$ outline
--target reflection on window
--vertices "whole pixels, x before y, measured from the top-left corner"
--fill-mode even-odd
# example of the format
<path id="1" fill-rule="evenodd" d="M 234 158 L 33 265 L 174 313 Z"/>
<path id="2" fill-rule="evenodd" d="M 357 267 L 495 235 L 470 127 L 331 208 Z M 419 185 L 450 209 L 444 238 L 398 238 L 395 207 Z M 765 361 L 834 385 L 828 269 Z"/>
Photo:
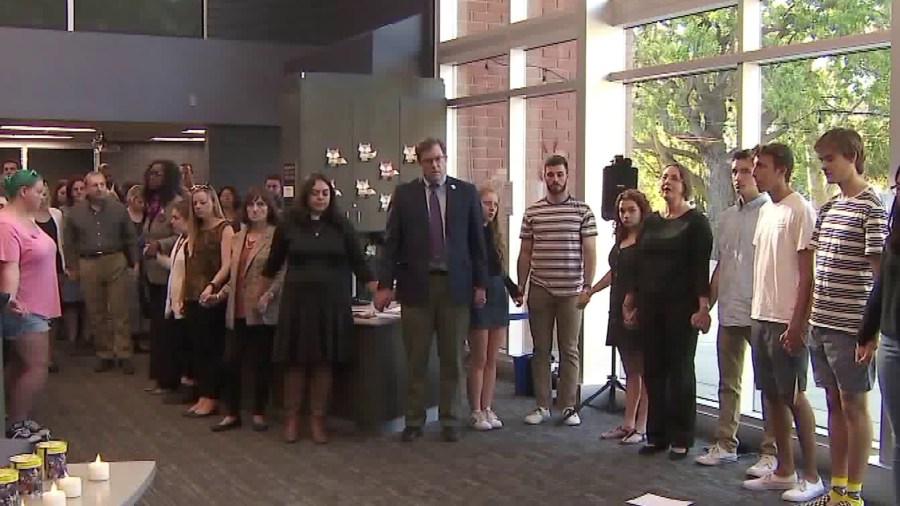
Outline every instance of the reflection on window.
<path id="1" fill-rule="evenodd" d="M 67 30 L 67 0 L 29 0 L 27 1 L 0 1 L 0 26 L 42 29 L 48 29 Z"/>
<path id="2" fill-rule="evenodd" d="M 509 60 L 507 55 L 487 59 L 464 64 L 457 66 L 457 97 L 462 97 L 506 90 L 509 88 Z"/>
<path id="3" fill-rule="evenodd" d="M 832 191 L 827 186 L 813 147 L 819 136 L 828 129 L 839 126 L 857 129 L 864 138 L 866 153 L 866 178 L 872 183 L 882 188 L 886 187 L 890 164 L 889 140 L 890 84 L 890 49 L 782 63 L 763 67 L 763 109 L 762 122 L 763 142 L 779 141 L 793 148 L 796 168 L 792 178 L 793 187 L 811 199 L 817 208 L 826 201 Z"/>
<path id="4" fill-rule="evenodd" d="M 106 0 L 76 0 L 75 5 L 75 30 L 170 36 L 203 37 L 203 0 L 130 0 L 126 2 L 110 2 Z"/>
<path id="5" fill-rule="evenodd" d="M 526 86 L 538 85 L 542 84 L 572 80 L 576 79 L 578 64 L 578 45 L 576 40 L 535 48 L 526 51 Z"/>
<path id="6" fill-rule="evenodd" d="M 579 2 L 584 0 L 528 0 L 528 17 L 537 17 L 554 12 L 563 11 L 571 11 L 577 9 Z"/>
<path id="7" fill-rule="evenodd" d="M 499 189 L 508 179 L 508 139 L 509 135 L 508 114 L 508 106 L 506 102 L 490 104 L 456 109 L 457 138 L 456 163 L 458 177 L 479 186 L 487 185 Z"/>
<path id="8" fill-rule="evenodd" d="M 807 0 L 762 0 L 763 45 L 785 45 L 838 36 L 872 32 L 890 29 L 891 13 L 891 0 L 841 0 L 837 1 Z"/>
<path id="9" fill-rule="evenodd" d="M 737 24 L 737 10 L 733 7 L 671 19 L 629 29 L 629 38 L 633 46 L 632 63 L 633 67 L 642 67 L 684 61 L 734 52 L 736 43 L 735 29 Z"/>
<path id="10" fill-rule="evenodd" d="M 576 145 L 576 129 L 577 95 L 573 92 L 526 99 L 526 158 L 525 201 L 527 206 L 545 196 L 545 187 L 542 177 L 544 160 L 555 153 L 567 157 L 569 165 L 569 176 L 568 185 L 570 192 L 574 193 L 577 186 L 577 175 L 581 169 L 578 164 Z"/>
<path id="11" fill-rule="evenodd" d="M 734 203 L 734 195 L 730 175 L 730 155 L 736 147 L 736 112 L 733 104 L 735 93 L 735 73 L 731 70 L 641 83 L 633 87 L 632 123 L 633 127 L 631 156 L 639 170 L 639 187 L 649 198 L 654 210 L 659 210 L 664 205 L 658 189 L 658 180 L 662 169 L 667 163 L 680 162 L 690 170 L 695 204 L 714 224 L 720 212 Z M 718 372 L 716 354 L 716 320 L 710 333 L 700 335 L 696 355 L 697 395 L 702 398 L 717 400 Z"/>
<path id="12" fill-rule="evenodd" d="M 457 37 L 461 37 L 492 29 L 509 24 L 510 0 L 449 0 L 458 2 L 458 18 Z"/>

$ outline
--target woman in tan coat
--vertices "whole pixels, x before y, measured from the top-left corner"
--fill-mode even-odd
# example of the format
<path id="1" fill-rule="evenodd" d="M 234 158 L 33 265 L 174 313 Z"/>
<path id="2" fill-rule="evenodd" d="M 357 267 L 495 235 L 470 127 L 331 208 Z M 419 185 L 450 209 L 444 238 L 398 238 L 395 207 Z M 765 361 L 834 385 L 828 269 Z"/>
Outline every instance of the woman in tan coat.
<path id="1" fill-rule="evenodd" d="M 223 399 L 227 407 L 226 415 L 219 423 L 211 428 L 215 433 L 241 427 L 241 379 L 244 361 L 250 361 L 254 386 L 254 404 L 252 414 L 252 427 L 254 431 L 265 431 L 268 427 L 265 417 L 265 409 L 268 402 L 271 378 L 273 338 L 278 317 L 283 271 L 263 294 L 262 271 L 268 259 L 277 220 L 277 210 L 271 196 L 266 192 L 251 188 L 241 209 L 241 220 L 245 226 L 235 235 L 232 245 L 231 270 L 228 282 L 218 296 L 227 299 L 226 319 L 227 333 L 224 359 L 225 371 Z"/>

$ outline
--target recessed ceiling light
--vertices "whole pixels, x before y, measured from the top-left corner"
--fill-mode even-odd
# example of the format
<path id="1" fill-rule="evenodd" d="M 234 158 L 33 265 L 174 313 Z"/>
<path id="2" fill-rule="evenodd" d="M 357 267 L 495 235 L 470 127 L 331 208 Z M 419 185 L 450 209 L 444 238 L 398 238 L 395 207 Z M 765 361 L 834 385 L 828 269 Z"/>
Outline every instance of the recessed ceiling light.
<path id="1" fill-rule="evenodd" d="M 183 134 L 196 135 L 203 135 L 207 134 L 205 129 L 197 128 L 192 128 L 190 129 L 186 129 L 182 131 Z"/>
<path id="2" fill-rule="evenodd" d="M 0 134 L 0 139 L 7 139 L 30 140 L 68 140 L 73 139 L 73 136 L 63 135 L 57 135 L 25 134 Z"/>
<path id="3" fill-rule="evenodd" d="M 5 125 L 0 127 L 1 130 L 22 131 L 47 132 L 87 133 L 91 133 L 96 132 L 96 129 L 87 127 L 71 127 L 49 126 L 19 125 Z"/>
<path id="4" fill-rule="evenodd" d="M 153 137 L 149 140 L 156 142 L 205 142 L 206 139 L 203 137 Z"/>

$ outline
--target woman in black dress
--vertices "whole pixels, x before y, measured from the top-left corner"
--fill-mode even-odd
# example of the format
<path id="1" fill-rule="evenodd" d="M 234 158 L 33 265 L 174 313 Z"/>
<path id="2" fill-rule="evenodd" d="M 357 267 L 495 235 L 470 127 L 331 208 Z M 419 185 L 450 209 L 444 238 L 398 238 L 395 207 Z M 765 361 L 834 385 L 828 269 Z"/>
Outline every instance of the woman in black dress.
<path id="1" fill-rule="evenodd" d="M 505 247 L 499 224 L 499 196 L 492 188 L 483 188 L 479 191 L 484 217 L 484 233 L 488 264 L 487 300 L 484 306 L 471 308 L 469 342 L 471 353 L 468 380 L 468 394 L 472 412 L 470 423 L 475 430 L 486 430 L 502 428 L 502 422 L 492 409 L 496 378 L 497 355 L 505 336 L 504 330 L 509 326 L 509 297 L 513 298 L 518 306 L 522 305 L 523 300 L 516 283 L 509 278 L 504 267 Z"/>
<path id="2" fill-rule="evenodd" d="M 670 449 L 670 460 L 683 460 L 694 442 L 696 415 L 696 379 L 694 362 L 699 329 L 708 330 L 710 324 L 709 305 L 709 264 L 712 245 L 712 234 L 708 219 L 688 203 L 691 193 L 688 169 L 679 164 L 670 164 L 664 169 L 659 181 L 661 194 L 665 201 L 665 210 L 647 216 L 638 238 L 633 282 L 623 306 L 623 314 L 626 325 L 637 325 L 644 342 L 645 379 L 648 396 L 647 444 L 639 450 L 642 455 L 650 455 Z"/>
<path id="3" fill-rule="evenodd" d="M 644 220 L 652 211 L 645 195 L 638 190 L 630 189 L 620 194 L 615 205 L 617 212 L 614 225 L 616 243 L 609 254 L 610 270 L 585 294 L 588 298 L 606 288 L 610 288 L 607 346 L 615 346 L 619 351 L 627 380 L 625 409 L 622 424 L 601 434 L 599 439 L 608 440 L 618 439 L 622 445 L 641 444 L 646 438 L 648 396 L 643 378 L 644 370 L 643 346 L 638 334 L 625 326 L 622 311 L 626 288 L 634 284 L 631 280 L 635 267 L 635 245 Z M 587 304 L 588 300 L 579 301 L 582 307 Z"/>
<path id="4" fill-rule="evenodd" d="M 275 362 L 286 365 L 284 392 L 285 418 L 285 440 L 290 443 L 297 441 L 299 409 L 308 381 L 310 385 L 311 436 L 315 443 L 325 443 L 329 440 L 324 426 L 328 399 L 331 389 L 332 367 L 352 361 L 355 348 L 351 299 L 352 273 L 365 283 L 371 292 L 377 290 L 373 274 L 368 267 L 354 228 L 337 210 L 333 199 L 334 189 L 328 178 L 320 174 L 312 174 L 304 183 L 297 197 L 294 209 L 288 212 L 275 231 L 269 256 L 263 271 L 263 293 L 267 292 L 280 269 L 287 262 L 285 278 L 273 353 Z"/>

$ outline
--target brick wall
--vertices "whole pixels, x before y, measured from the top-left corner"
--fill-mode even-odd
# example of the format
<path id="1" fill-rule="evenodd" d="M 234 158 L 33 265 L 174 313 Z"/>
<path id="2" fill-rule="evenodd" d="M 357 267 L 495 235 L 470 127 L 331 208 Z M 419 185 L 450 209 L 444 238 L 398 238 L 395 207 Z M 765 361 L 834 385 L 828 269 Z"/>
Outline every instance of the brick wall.
<path id="1" fill-rule="evenodd" d="M 529 17 L 536 17 L 556 11 L 567 10 L 571 10 L 577 8 L 579 1 L 585 1 L 583 0 L 529 0 L 528 13 Z"/>
<path id="2" fill-rule="evenodd" d="M 576 141 L 576 124 L 577 98 L 575 92 L 528 99 L 526 105 L 526 202 L 532 202 L 544 197 L 544 184 L 542 180 L 543 163 L 550 154 L 559 154 L 565 156 L 569 163 L 569 190 L 574 194 L 581 167 L 577 158 Z"/>
<path id="3" fill-rule="evenodd" d="M 509 0 L 459 0 L 458 9 L 458 37 L 469 35 L 505 25 L 509 23 Z"/>
<path id="4" fill-rule="evenodd" d="M 468 63 L 457 66 L 457 83 L 456 96 L 461 97 L 505 90 L 509 88 L 508 54 L 488 59 Z"/>
<path id="5" fill-rule="evenodd" d="M 500 103 L 457 109 L 457 152 L 456 156 L 458 176 L 478 186 L 490 186 L 499 190 L 508 180 L 508 105 L 504 102 Z"/>

